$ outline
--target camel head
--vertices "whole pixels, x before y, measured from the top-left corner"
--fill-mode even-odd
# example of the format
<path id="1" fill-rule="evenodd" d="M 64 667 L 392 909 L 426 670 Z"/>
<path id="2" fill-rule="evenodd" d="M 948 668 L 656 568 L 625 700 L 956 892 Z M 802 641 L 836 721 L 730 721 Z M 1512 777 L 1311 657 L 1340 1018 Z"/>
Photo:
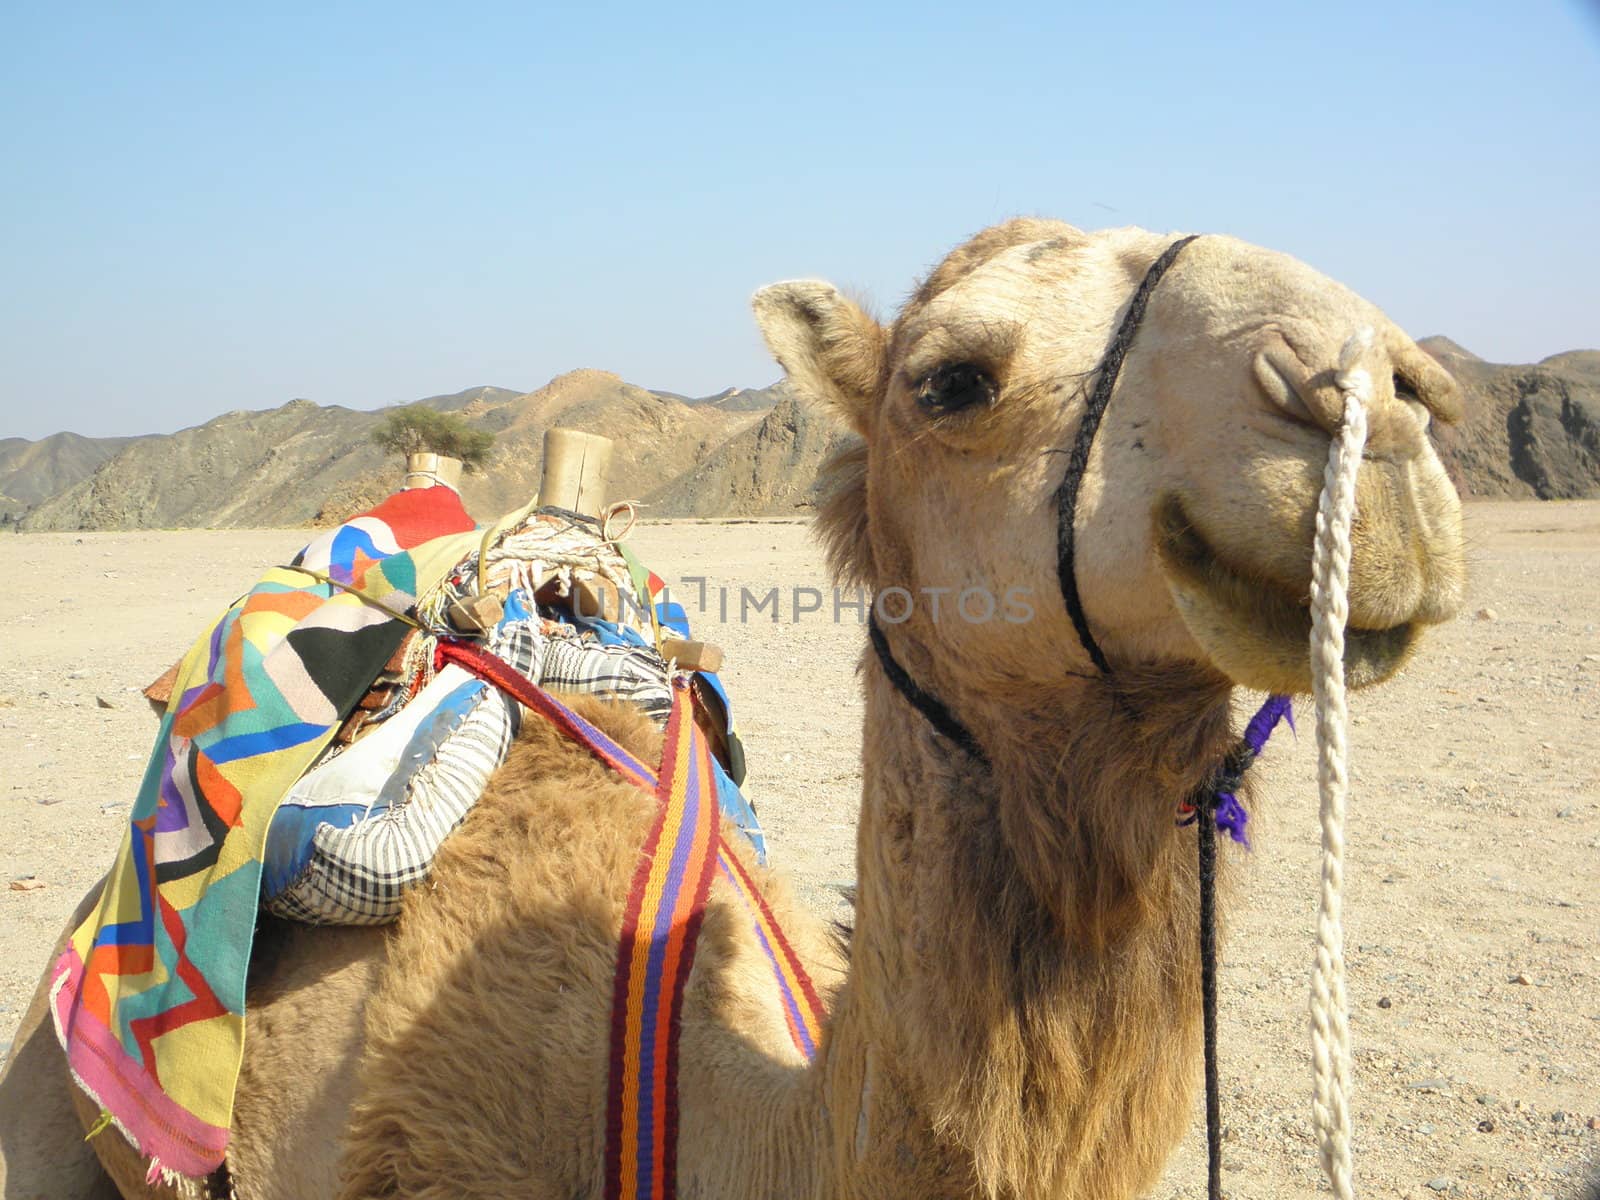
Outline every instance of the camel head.
<path id="1" fill-rule="evenodd" d="M 1374 306 L 1295 260 L 1222 236 L 1202 236 L 1186 246 L 1151 292 L 1082 470 L 1069 536 L 1082 615 L 1111 668 L 1187 666 L 1241 685 L 1285 693 L 1310 690 L 1308 597 L 1315 512 L 1342 399 L 1335 381 L 1342 346 L 1363 326 L 1375 334 L 1359 363 L 1373 378 L 1367 449 L 1358 479 L 1346 672 L 1354 687 L 1381 681 L 1402 666 L 1424 626 L 1450 618 L 1461 604 L 1464 574 L 1458 500 L 1428 439 L 1429 420 L 1457 420 L 1461 402 L 1452 379 Z M 1141 279 L 1175 238 L 1131 229 L 1086 233 L 1056 222 L 1022 219 L 989 229 L 947 256 L 886 328 L 825 282 L 786 282 L 763 289 L 753 302 L 766 339 L 799 392 L 830 404 L 864 439 L 832 464 L 834 490 L 822 523 L 835 570 L 880 592 L 879 617 L 902 627 L 941 686 L 994 691 L 1097 672 L 1069 613 L 1059 575 L 1059 492 L 1098 370 Z"/>

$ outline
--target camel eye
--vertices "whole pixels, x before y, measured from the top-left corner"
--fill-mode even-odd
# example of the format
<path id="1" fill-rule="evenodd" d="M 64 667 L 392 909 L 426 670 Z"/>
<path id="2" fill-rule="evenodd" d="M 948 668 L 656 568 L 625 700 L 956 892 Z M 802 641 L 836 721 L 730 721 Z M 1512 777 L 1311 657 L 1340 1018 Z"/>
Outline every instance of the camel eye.
<path id="1" fill-rule="evenodd" d="M 967 361 L 940 366 L 924 377 L 915 389 L 917 403 L 926 411 L 935 415 L 943 415 L 962 411 L 978 405 L 989 405 L 994 402 L 998 389 L 992 377 L 980 367 Z"/>

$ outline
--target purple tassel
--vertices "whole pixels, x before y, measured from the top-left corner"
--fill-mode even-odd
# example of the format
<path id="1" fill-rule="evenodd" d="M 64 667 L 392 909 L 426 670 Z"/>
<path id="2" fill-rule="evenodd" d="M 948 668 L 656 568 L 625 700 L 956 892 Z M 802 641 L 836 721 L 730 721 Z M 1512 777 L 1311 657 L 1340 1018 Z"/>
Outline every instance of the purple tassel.
<path id="1" fill-rule="evenodd" d="M 1218 829 L 1227 832 L 1233 840 L 1249 849 L 1250 845 L 1246 830 L 1248 815 L 1234 794 L 1225 792 L 1217 794 L 1214 815 Z"/>
<path id="2" fill-rule="evenodd" d="M 1249 752 L 1240 767 L 1240 774 L 1265 747 L 1272 733 L 1280 721 L 1287 721 L 1291 731 L 1295 729 L 1291 697 L 1286 695 L 1270 695 L 1246 726 L 1241 743 Z M 1249 816 L 1232 791 L 1220 791 L 1216 794 L 1213 815 L 1218 829 L 1225 832 L 1237 843 L 1250 848 L 1246 828 Z M 1177 822 L 1181 826 L 1187 826 L 1197 819 L 1198 813 L 1191 811 Z"/>
<path id="3" fill-rule="evenodd" d="M 1270 695 L 1247 725 L 1242 739 L 1255 755 L 1259 755 L 1264 748 L 1271 734 L 1280 720 L 1286 720 L 1291 730 L 1295 729 L 1291 697 L 1287 695 Z"/>

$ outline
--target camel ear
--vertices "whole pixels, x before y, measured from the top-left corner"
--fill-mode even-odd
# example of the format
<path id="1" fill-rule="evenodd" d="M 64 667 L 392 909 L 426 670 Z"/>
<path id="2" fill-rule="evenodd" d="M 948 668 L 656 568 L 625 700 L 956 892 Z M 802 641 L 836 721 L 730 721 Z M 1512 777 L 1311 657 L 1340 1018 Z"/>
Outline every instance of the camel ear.
<path id="1" fill-rule="evenodd" d="M 756 317 L 769 348 L 799 392 L 833 407 L 858 433 L 867 437 L 886 355 L 886 332 L 871 317 L 826 282 L 805 280 L 773 284 L 757 292 L 752 302 Z"/>

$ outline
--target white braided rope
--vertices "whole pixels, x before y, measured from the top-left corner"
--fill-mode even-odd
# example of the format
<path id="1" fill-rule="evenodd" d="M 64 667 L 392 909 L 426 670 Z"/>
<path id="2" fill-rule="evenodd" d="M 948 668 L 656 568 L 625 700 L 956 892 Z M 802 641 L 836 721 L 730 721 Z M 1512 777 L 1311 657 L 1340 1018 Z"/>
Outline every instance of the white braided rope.
<path id="1" fill-rule="evenodd" d="M 1349 1022 L 1344 973 L 1342 914 L 1344 827 L 1348 790 L 1347 707 L 1343 662 L 1356 482 L 1367 432 L 1367 410 L 1372 394 L 1372 377 L 1358 364 L 1373 340 L 1372 329 L 1363 329 L 1344 344 L 1336 380 L 1343 401 L 1342 422 L 1332 442 L 1317 514 L 1311 589 L 1311 658 L 1315 706 L 1322 855 L 1321 891 L 1310 999 L 1314 1082 L 1313 1111 L 1322 1168 L 1337 1200 L 1352 1200 L 1355 1195 L 1351 1143 Z"/>

